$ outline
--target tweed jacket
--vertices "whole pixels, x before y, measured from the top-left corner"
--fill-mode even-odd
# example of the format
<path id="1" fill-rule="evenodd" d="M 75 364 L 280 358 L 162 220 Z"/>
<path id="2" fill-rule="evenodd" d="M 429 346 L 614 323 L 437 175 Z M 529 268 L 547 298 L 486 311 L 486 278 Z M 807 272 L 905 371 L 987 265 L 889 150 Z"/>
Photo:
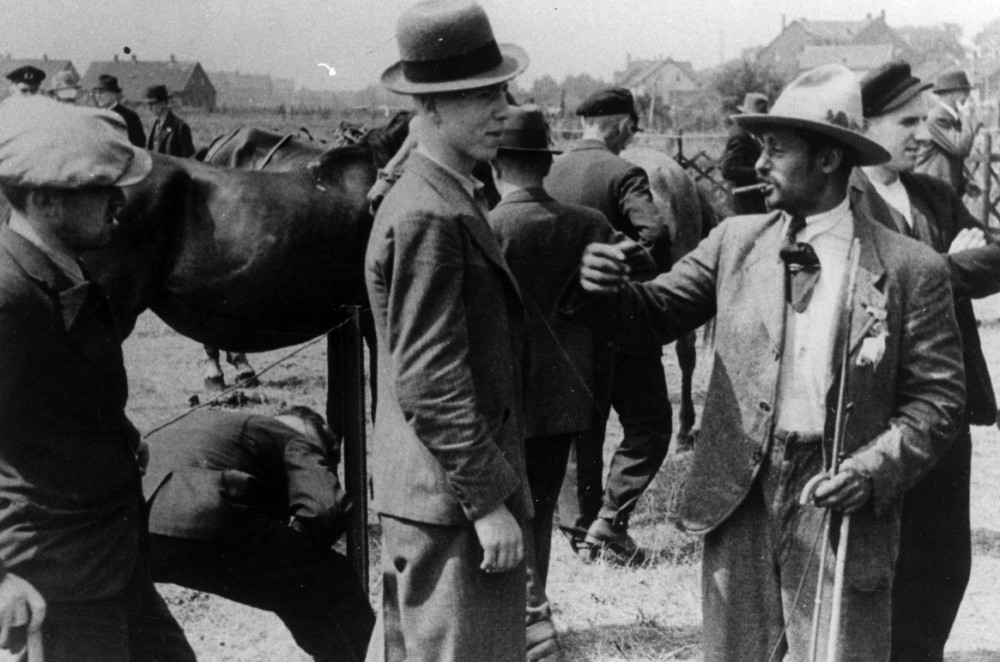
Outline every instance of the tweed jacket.
<path id="1" fill-rule="evenodd" d="M 965 368 L 967 399 L 966 411 L 969 422 L 976 425 L 992 425 L 996 422 L 997 406 L 988 366 L 982 351 L 981 342 L 971 300 L 1000 292 L 1000 245 L 992 243 L 980 248 L 947 255 L 952 241 L 963 228 L 983 228 L 965 206 L 960 197 L 945 183 L 931 176 L 903 172 L 900 179 L 910 198 L 918 239 L 944 256 L 949 266 L 957 320 L 962 339 Z M 910 232 L 905 219 L 882 199 L 864 173 L 857 168 L 852 175 L 851 186 L 859 195 L 859 207 L 865 215 L 892 229 L 905 233 Z"/>
<path id="2" fill-rule="evenodd" d="M 677 514 L 678 525 L 692 533 L 710 532 L 728 517 L 746 497 L 766 457 L 773 431 L 786 311 L 784 296 L 784 266 L 778 255 L 783 239 L 783 215 L 777 213 L 733 218 L 717 227 L 695 250 L 651 282 L 632 285 L 621 298 L 602 303 L 599 298 L 582 296 L 583 305 L 574 302 L 581 291 L 564 300 L 564 310 L 583 316 L 603 312 L 607 324 L 658 336 L 665 344 L 716 316 L 715 356 L 704 409 L 703 424 Z M 844 448 L 852 465 L 872 477 L 872 501 L 854 516 L 851 535 L 858 545 L 873 545 L 881 549 L 881 569 L 891 572 L 896 552 L 887 553 L 887 542 L 898 538 L 898 500 L 929 468 L 954 439 L 965 402 L 963 360 L 946 265 L 943 258 L 915 240 L 899 235 L 861 216 L 855 193 L 850 200 L 861 255 L 849 337 L 851 352 L 846 403 L 855 403 L 846 431 Z M 859 365 L 857 353 L 866 339 L 879 337 L 880 318 L 884 319 L 884 353 L 876 365 Z M 832 440 L 837 383 L 829 391 L 826 437 Z"/>
<path id="3" fill-rule="evenodd" d="M 420 153 L 412 154 L 403 175 L 387 195 L 376 216 L 365 260 L 366 279 L 378 343 L 378 416 L 374 425 L 372 458 L 376 507 L 383 514 L 425 523 L 464 526 L 505 503 L 522 522 L 532 513 L 524 462 L 524 375 L 527 347 L 525 315 L 517 284 L 506 264 L 481 208 L 452 175 Z"/>
<path id="4" fill-rule="evenodd" d="M 654 203 L 647 174 L 643 169 L 614 154 L 603 141 L 589 139 L 578 142 L 560 158 L 556 160 L 545 182 L 545 188 L 553 198 L 564 204 L 582 205 L 600 211 L 617 231 L 638 242 L 649 251 L 662 271 L 670 267 L 670 234 Z"/>
<path id="5" fill-rule="evenodd" d="M 594 242 L 614 243 L 621 237 L 598 211 L 583 206 L 559 204 L 540 187 L 510 192 L 491 212 L 488 219 L 506 261 L 517 280 L 526 306 L 531 357 L 526 400 L 528 438 L 582 431 L 591 427 L 596 408 L 594 374 L 595 339 L 591 328 L 570 321 L 557 314 L 558 300 L 567 283 L 577 274 L 580 256 L 588 244 Z M 646 270 L 655 270 L 655 265 L 646 254 Z"/>
<path id="6" fill-rule="evenodd" d="M 156 119 L 151 127 L 146 147 L 151 151 L 186 158 L 194 155 L 195 150 L 189 125 L 168 109 L 162 120 Z"/>
<path id="7" fill-rule="evenodd" d="M 234 412 L 199 410 L 148 437 L 149 461 L 143 480 L 143 488 L 149 507 L 149 532 L 157 534 L 188 539 L 224 539 L 245 522 L 248 514 L 261 515 L 289 525 L 326 548 L 332 546 L 344 529 L 347 501 L 336 474 L 337 457 L 331 458 L 321 443 L 270 417 Z"/>
<path id="8" fill-rule="evenodd" d="M 966 183 L 964 168 L 964 161 L 971 153 L 978 127 L 970 123 L 964 123 L 955 117 L 939 102 L 930 110 L 925 124 L 931 139 L 923 144 L 918 154 L 915 172 L 929 175 L 949 183 L 959 195 L 963 195 Z"/>
<path id="9" fill-rule="evenodd" d="M 94 284 L 74 285 L 37 247 L 5 225 L 0 230 L 0 505 L 0 563 L 31 582 L 47 600 L 57 602 L 102 599 L 123 589 L 136 564 L 143 525 L 143 504 L 136 456 L 138 434 L 124 414 L 128 387 L 120 348 L 107 300 Z"/>
<path id="10" fill-rule="evenodd" d="M 119 102 L 114 105 L 111 110 L 117 113 L 124 119 L 126 123 L 129 142 L 137 147 L 146 148 L 146 137 L 142 123 L 137 113 Z"/>

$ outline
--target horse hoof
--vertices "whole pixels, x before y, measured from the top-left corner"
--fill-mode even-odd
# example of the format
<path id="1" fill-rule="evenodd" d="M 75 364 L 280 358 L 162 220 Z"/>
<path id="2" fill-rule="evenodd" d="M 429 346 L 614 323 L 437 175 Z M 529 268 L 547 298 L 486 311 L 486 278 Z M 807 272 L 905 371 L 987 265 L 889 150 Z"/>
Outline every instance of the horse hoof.
<path id="1" fill-rule="evenodd" d="M 237 382 L 241 384 L 241 386 L 249 388 L 259 387 L 260 383 L 254 371 L 250 370 L 251 371 L 240 372 L 237 376 Z"/>
<path id="2" fill-rule="evenodd" d="M 204 385 L 207 390 L 214 391 L 221 391 L 225 389 L 225 384 L 224 377 L 220 375 L 206 376 L 204 380 Z"/>

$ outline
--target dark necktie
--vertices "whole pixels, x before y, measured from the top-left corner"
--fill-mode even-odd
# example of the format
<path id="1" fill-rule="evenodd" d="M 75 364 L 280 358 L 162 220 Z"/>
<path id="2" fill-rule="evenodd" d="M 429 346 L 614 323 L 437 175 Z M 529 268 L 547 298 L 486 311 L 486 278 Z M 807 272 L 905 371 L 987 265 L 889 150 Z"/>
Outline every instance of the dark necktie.
<path id="1" fill-rule="evenodd" d="M 785 264 L 786 286 L 786 299 L 797 313 L 803 312 L 809 304 L 816 283 L 820 274 L 820 265 L 818 257 L 810 244 L 796 241 L 795 237 L 806 225 L 805 218 L 793 216 L 779 254 Z"/>

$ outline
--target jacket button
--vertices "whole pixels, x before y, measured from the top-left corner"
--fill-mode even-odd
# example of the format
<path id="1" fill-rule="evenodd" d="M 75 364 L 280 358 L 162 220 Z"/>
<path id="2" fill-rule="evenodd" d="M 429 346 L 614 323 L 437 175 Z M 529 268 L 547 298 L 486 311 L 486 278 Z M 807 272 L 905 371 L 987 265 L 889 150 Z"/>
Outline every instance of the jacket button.
<path id="1" fill-rule="evenodd" d="M 769 412 L 771 411 L 771 407 L 769 403 L 763 401 L 759 403 L 759 407 L 761 411 L 765 412 Z"/>

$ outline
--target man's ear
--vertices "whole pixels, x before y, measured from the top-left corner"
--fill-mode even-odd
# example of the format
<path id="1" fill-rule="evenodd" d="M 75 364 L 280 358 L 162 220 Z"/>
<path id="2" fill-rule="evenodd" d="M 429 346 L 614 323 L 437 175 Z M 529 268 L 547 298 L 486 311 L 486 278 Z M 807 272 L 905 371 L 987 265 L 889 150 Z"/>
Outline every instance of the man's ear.
<path id="1" fill-rule="evenodd" d="M 825 147 L 820 149 L 816 157 L 816 160 L 822 172 L 829 175 L 837 171 L 841 166 L 846 156 L 844 148 L 838 147 Z"/>

